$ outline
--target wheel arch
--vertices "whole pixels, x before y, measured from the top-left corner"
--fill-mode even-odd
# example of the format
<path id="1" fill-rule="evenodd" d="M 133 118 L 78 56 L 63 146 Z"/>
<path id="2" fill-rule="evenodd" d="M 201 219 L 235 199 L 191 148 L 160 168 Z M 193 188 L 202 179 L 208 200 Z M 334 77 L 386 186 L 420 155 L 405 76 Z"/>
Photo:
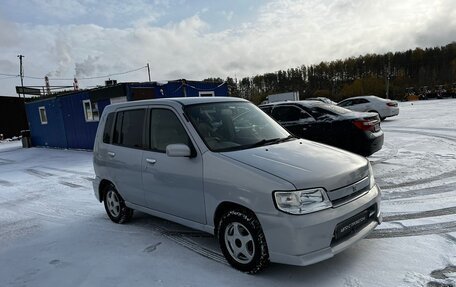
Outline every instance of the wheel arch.
<path id="1" fill-rule="evenodd" d="M 215 210 L 213 218 L 214 230 L 214 235 L 217 235 L 218 229 L 218 224 L 222 216 L 227 212 L 231 210 L 240 210 L 249 213 L 258 219 L 256 216 L 255 212 L 249 208 L 241 204 L 233 202 L 228 201 L 224 201 L 219 204 Z"/>
<path id="2" fill-rule="evenodd" d="M 99 198 L 100 202 L 103 202 L 104 198 L 104 194 L 106 191 L 106 187 L 111 185 L 114 186 L 114 184 L 110 181 L 106 179 L 102 179 L 100 183 L 98 188 Z"/>

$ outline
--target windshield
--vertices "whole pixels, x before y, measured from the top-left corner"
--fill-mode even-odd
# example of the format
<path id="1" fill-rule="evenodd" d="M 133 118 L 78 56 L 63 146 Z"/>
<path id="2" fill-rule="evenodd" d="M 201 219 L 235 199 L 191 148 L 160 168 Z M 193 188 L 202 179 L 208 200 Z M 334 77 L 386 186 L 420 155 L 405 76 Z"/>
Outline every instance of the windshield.
<path id="1" fill-rule="evenodd" d="M 212 103 L 193 105 L 186 107 L 185 111 L 192 124 L 211 151 L 231 151 L 244 149 L 281 142 L 292 138 L 288 132 L 253 104 L 246 102 L 224 102 L 220 103 Z"/>

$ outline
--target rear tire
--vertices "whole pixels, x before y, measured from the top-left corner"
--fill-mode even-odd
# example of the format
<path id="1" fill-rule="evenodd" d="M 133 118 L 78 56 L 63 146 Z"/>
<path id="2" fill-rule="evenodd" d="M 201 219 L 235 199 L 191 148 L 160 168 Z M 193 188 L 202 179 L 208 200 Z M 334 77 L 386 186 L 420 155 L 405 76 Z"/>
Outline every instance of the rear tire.
<path id="1" fill-rule="evenodd" d="M 249 274 L 255 274 L 267 267 L 269 263 L 269 255 L 266 240 L 259 221 L 253 214 L 239 210 L 231 210 L 224 214 L 221 218 L 218 225 L 217 234 L 221 250 L 229 264 L 236 269 Z"/>
<path id="2" fill-rule="evenodd" d="M 114 222 L 120 224 L 124 223 L 128 221 L 132 218 L 133 213 L 133 209 L 128 208 L 125 204 L 123 199 L 113 185 L 109 185 L 103 190 L 104 198 L 104 203 L 105 209 L 110 219 Z"/>

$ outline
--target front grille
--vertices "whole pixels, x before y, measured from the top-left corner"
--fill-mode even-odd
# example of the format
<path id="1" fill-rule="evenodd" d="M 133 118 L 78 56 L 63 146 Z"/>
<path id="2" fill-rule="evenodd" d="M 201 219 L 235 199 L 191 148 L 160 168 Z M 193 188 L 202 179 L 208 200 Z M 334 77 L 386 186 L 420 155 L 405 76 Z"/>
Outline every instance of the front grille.
<path id="1" fill-rule="evenodd" d="M 369 177 L 365 177 L 359 181 L 344 187 L 340 188 L 336 190 L 333 190 L 327 193 L 329 198 L 331 201 L 334 207 L 336 207 L 349 202 L 364 193 L 368 191 L 370 186 Z"/>
<path id="2" fill-rule="evenodd" d="M 355 215 L 337 224 L 335 229 L 333 233 L 333 237 L 331 242 L 331 246 L 337 245 L 340 242 L 345 240 L 358 232 L 375 220 L 377 220 L 377 204 L 375 204 L 370 207 Z"/>

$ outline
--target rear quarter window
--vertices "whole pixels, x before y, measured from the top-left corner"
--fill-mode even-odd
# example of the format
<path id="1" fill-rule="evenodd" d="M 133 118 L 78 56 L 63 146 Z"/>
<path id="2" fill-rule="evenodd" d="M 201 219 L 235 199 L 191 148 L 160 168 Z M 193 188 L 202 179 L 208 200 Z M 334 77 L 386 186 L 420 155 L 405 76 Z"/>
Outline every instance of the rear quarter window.
<path id="1" fill-rule="evenodd" d="M 112 139 L 112 130 L 114 122 L 115 117 L 115 113 L 112 113 L 108 114 L 105 124 L 103 134 L 103 143 L 107 143 L 110 144 Z"/>

